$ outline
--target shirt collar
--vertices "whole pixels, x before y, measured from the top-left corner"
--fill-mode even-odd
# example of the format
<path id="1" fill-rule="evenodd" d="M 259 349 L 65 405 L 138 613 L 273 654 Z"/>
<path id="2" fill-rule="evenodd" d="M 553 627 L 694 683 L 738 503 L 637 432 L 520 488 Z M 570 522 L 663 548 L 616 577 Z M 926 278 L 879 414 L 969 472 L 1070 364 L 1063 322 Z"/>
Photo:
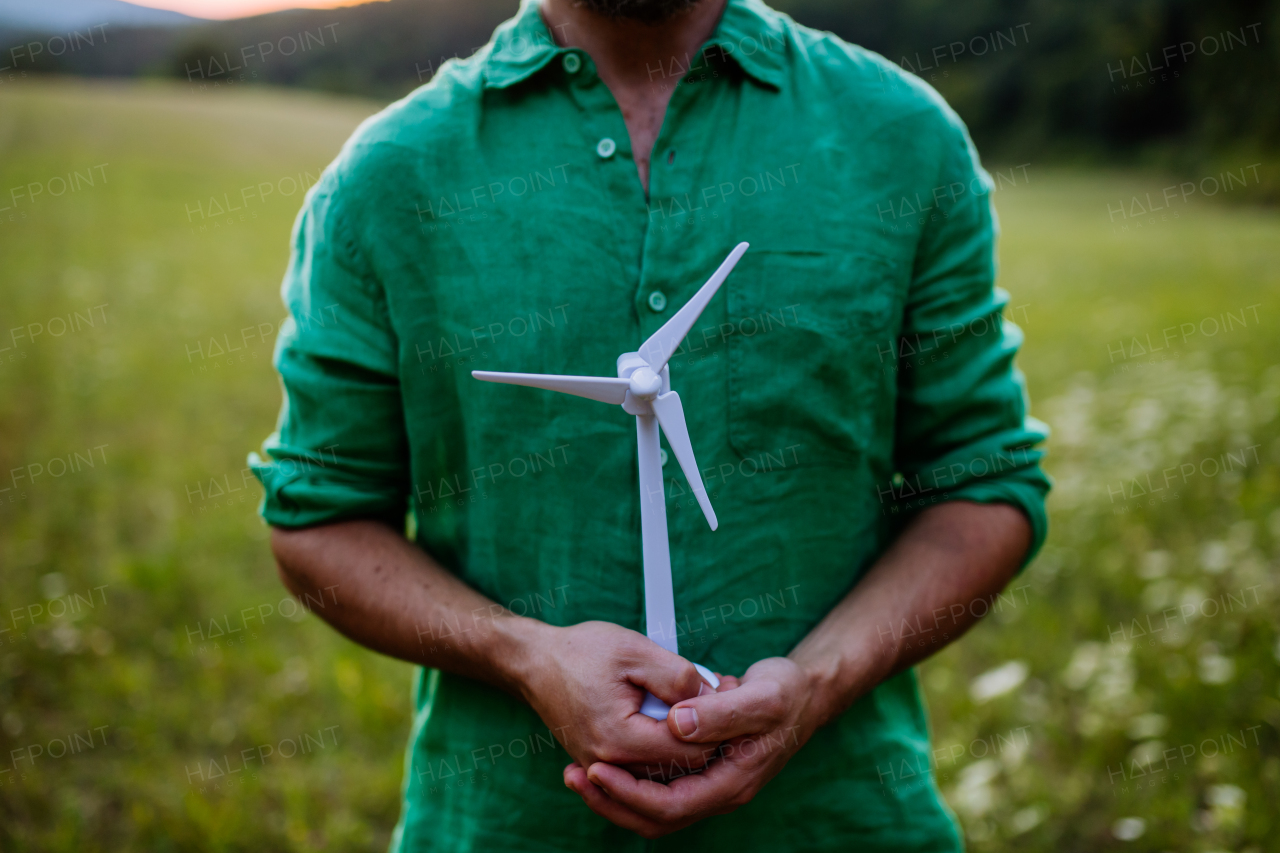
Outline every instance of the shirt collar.
<path id="1" fill-rule="evenodd" d="M 731 58 L 751 77 L 776 89 L 781 89 L 785 81 L 785 55 L 786 47 L 784 23 L 782 16 L 759 0 L 729 0 L 721 20 L 708 43 L 708 47 L 716 46 L 722 54 Z"/>
<path id="2" fill-rule="evenodd" d="M 711 54 L 730 58 L 751 77 L 774 88 L 781 88 L 784 81 L 785 32 L 782 16 L 758 0 L 728 0 L 724 13 L 706 48 L 717 47 Z M 484 85 L 493 88 L 506 88 L 525 80 L 545 67 L 552 59 L 569 49 L 557 46 L 540 14 L 539 0 L 522 0 L 519 12 L 496 29 L 484 62 Z"/>

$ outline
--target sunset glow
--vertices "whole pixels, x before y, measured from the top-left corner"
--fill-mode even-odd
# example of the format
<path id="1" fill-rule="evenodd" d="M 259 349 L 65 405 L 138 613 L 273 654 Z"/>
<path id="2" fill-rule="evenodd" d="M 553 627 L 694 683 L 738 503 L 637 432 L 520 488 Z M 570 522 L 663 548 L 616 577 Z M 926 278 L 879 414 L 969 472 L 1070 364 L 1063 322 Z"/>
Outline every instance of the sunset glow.
<path id="1" fill-rule="evenodd" d="M 139 5 L 176 11 L 196 17 L 212 19 L 228 19 L 244 17 L 294 8 L 322 9 L 358 5 L 371 0 L 140 0 L 132 0 Z"/>

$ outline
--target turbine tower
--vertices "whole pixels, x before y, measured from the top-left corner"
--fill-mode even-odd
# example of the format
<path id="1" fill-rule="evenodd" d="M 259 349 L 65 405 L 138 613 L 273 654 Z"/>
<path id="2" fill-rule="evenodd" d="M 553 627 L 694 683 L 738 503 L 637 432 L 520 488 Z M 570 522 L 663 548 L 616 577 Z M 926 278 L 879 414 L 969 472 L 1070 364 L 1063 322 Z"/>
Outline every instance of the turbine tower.
<path id="1" fill-rule="evenodd" d="M 646 624 L 647 637 L 664 648 L 678 655 L 673 589 L 663 481 L 659 429 L 664 433 L 713 532 L 719 526 L 693 453 L 680 396 L 670 388 L 669 360 L 749 246 L 747 242 L 739 243 L 692 299 L 641 345 L 639 351 L 621 354 L 617 360 L 617 378 L 606 377 L 473 371 L 475 379 L 557 391 L 622 406 L 627 413 L 636 415 Z M 665 719 L 670 706 L 647 692 L 640 712 L 659 720 Z M 707 681 L 718 688 L 718 678 L 703 666 L 694 664 Z"/>

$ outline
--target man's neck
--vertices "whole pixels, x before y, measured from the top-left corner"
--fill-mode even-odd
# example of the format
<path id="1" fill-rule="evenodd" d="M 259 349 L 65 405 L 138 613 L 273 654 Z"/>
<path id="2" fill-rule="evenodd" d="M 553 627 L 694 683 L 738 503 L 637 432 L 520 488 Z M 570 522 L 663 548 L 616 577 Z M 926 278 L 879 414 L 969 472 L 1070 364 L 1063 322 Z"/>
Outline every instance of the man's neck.
<path id="1" fill-rule="evenodd" d="M 689 9 L 661 22 L 649 23 L 601 15 L 569 0 L 541 0 L 541 14 L 559 44 L 584 50 L 594 61 L 601 79 L 613 94 L 621 109 L 632 141 L 633 154 L 643 187 L 648 192 L 650 158 L 668 103 L 681 74 L 667 74 L 675 57 L 678 61 L 676 68 L 689 68 L 689 60 L 713 33 L 726 5 L 726 0 L 701 0 Z"/>

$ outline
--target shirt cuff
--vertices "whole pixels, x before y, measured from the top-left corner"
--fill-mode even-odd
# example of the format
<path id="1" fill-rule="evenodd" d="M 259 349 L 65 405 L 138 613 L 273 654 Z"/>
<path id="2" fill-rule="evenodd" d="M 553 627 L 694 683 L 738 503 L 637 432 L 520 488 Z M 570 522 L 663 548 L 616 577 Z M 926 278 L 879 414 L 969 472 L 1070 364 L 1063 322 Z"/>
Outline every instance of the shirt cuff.
<path id="1" fill-rule="evenodd" d="M 258 512 L 269 525 L 287 528 L 301 528 L 347 520 L 370 519 L 382 521 L 395 528 L 403 527 L 406 515 L 406 496 L 398 489 L 388 489 L 383 484 L 320 466 L 308 459 L 279 458 L 275 453 L 270 461 L 256 453 L 250 453 L 248 459 L 249 466 L 264 488 L 264 497 Z"/>
<path id="2" fill-rule="evenodd" d="M 1019 569 L 1019 574 L 1032 561 L 1042 547 L 1048 532 L 1048 519 L 1045 503 L 1045 496 L 1050 486 L 1048 478 L 1038 468 L 1025 473 L 1029 475 L 1026 479 L 1012 478 L 966 485 L 948 494 L 949 500 L 964 500 L 984 504 L 1001 503 L 1010 505 L 1022 511 L 1031 525 L 1032 539 Z"/>
<path id="3" fill-rule="evenodd" d="M 922 466 L 910 475 L 904 473 L 901 482 L 882 494 L 892 495 L 895 514 L 901 509 L 897 530 L 921 510 L 947 501 L 964 500 L 979 503 L 1005 503 L 1020 509 L 1032 527 L 1032 539 L 1018 572 L 1033 560 L 1047 538 L 1048 520 L 1045 501 L 1053 483 L 1039 465 L 1045 452 L 1037 446 L 1048 437 L 1048 426 L 1028 416 L 1020 429 L 994 434 L 981 440 L 959 447 L 930 466 Z"/>

